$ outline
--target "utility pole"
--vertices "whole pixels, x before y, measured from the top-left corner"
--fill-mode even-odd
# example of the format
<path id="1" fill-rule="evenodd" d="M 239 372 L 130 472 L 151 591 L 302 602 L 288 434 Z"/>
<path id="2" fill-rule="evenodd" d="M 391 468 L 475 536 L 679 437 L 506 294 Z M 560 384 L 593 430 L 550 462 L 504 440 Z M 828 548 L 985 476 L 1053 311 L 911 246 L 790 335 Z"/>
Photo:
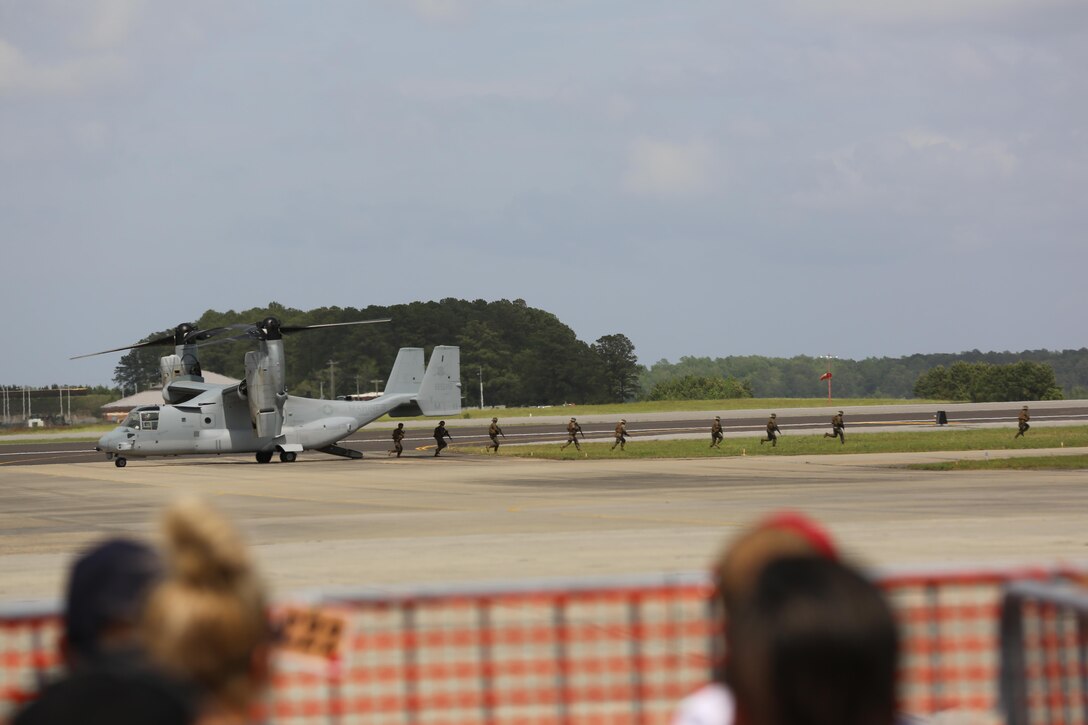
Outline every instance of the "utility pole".
<path id="1" fill-rule="evenodd" d="M 335 361 L 330 359 L 328 362 L 329 367 L 330 383 L 330 399 L 335 399 L 335 380 L 334 371 Z"/>
<path id="2" fill-rule="evenodd" d="M 482 365 L 479 369 L 479 378 L 480 400 L 480 409 L 483 410 L 484 408 L 484 397 L 482 375 Z"/>

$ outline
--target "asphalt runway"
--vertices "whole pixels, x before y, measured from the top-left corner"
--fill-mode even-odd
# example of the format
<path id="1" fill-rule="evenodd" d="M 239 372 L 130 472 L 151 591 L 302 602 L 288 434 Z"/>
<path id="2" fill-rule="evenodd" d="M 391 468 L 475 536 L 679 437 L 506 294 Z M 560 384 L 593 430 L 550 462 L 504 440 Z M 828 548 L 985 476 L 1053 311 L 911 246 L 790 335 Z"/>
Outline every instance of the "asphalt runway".
<path id="1" fill-rule="evenodd" d="M 441 458 L 420 454 L 401 459 L 368 458 L 364 462 L 310 455 L 291 465 L 256 465 L 249 456 L 135 461 L 123 470 L 103 461 L 0 467 L 0 602 L 15 603 L 56 599 L 72 555 L 91 542 L 112 535 L 152 536 L 158 511 L 173 497 L 195 493 L 209 498 L 242 526 L 277 598 L 316 588 L 385 592 L 411 585 L 704 571 L 722 543 L 755 518 L 782 507 L 803 510 L 827 524 L 849 554 L 866 565 L 942 567 L 966 564 L 1034 564 L 1088 560 L 1088 535 L 1083 512 L 1088 510 L 1088 475 L 1085 471 L 936 473 L 895 468 L 904 462 L 973 457 L 982 453 L 935 453 L 624 461 L 503 459 L 463 453 Z"/>
<path id="2" fill-rule="evenodd" d="M 1014 431 L 1020 403 L 860 406 L 844 407 L 848 433 L 910 428 L 935 429 L 935 414 L 938 407 L 946 411 L 951 426 L 970 427 L 1008 426 Z M 94 451 L 94 440 L 78 442 L 52 442 L 38 438 L 0 444 L 0 466 L 105 461 L 105 455 Z M 716 413 L 710 411 L 703 413 L 661 413 L 628 415 L 628 429 L 634 438 L 708 437 L 710 421 Z M 501 410 L 496 411 L 506 435 L 503 444 L 565 442 L 568 416 L 554 414 L 558 409 L 543 409 L 544 416 L 503 420 Z M 1032 426 L 1088 423 L 1088 401 L 1046 401 L 1031 403 Z M 830 429 L 829 419 L 840 407 L 777 410 L 778 422 L 783 431 L 794 434 L 821 433 Z M 390 448 L 390 432 L 395 423 L 381 422 L 362 428 L 340 444 L 361 451 L 367 456 L 382 455 Z M 726 438 L 762 435 L 770 409 L 721 412 Z M 451 419 L 448 423 L 454 447 L 478 448 L 488 444 L 486 420 Z M 579 421 L 588 439 L 610 440 L 619 416 L 580 416 Z M 434 447 L 430 434 L 435 422 L 408 420 L 405 425 L 409 432 L 405 442 L 405 449 Z M 304 451 L 299 460 L 328 458 L 327 454 Z M 142 465 L 141 459 L 131 457 L 129 465 Z"/>

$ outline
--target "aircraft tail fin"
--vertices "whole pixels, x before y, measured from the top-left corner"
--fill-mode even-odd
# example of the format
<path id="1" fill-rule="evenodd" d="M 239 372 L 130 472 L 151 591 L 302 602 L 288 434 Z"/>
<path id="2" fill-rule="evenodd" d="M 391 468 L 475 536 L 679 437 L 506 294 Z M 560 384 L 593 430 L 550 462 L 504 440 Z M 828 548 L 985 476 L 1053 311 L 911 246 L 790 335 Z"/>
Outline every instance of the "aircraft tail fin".
<path id="1" fill-rule="evenodd" d="M 459 346 L 436 346 L 433 350 L 421 383 L 416 400 L 424 415 L 435 416 L 458 415 L 461 411 L 461 389 L 459 355 Z"/>
<path id="2" fill-rule="evenodd" d="M 420 348 L 400 348 L 384 389 L 384 395 L 403 394 L 414 394 L 419 391 L 424 380 L 424 350 Z"/>

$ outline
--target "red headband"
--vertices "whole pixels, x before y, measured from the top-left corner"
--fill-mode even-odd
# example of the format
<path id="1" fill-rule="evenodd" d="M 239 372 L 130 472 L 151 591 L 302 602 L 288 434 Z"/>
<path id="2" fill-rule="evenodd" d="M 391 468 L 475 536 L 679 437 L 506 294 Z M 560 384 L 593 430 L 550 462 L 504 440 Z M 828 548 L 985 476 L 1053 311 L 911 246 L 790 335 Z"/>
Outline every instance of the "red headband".
<path id="1" fill-rule="evenodd" d="M 760 528 L 776 529 L 793 532 L 799 535 L 809 543 L 821 556 L 831 560 L 838 560 L 838 553 L 832 538 L 828 532 L 812 519 L 798 512 L 790 511 L 781 511 L 771 515 L 761 522 Z"/>

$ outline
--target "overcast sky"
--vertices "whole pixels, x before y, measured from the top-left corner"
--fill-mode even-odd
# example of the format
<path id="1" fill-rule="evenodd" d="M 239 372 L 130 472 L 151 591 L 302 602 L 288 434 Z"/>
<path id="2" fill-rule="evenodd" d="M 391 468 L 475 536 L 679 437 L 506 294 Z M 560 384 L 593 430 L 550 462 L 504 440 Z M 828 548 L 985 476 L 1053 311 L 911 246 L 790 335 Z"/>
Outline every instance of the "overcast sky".
<path id="1" fill-rule="evenodd" d="M 119 355 L 69 362 L 69 356 L 124 344 L 212 310 L 244 309 L 273 301 L 303 309 L 457 298 L 516 299 L 554 313 L 588 343 L 605 334 L 626 333 L 643 363 L 689 356 L 832 354 L 852 358 L 931 352 L 1084 347 L 1088 296 L 1088 4 L 1081 0 L 548 0 L 344 0 L 340 2 L 188 2 L 0 0 L 0 230 L 3 262 L 0 383 L 107 383 Z"/>

